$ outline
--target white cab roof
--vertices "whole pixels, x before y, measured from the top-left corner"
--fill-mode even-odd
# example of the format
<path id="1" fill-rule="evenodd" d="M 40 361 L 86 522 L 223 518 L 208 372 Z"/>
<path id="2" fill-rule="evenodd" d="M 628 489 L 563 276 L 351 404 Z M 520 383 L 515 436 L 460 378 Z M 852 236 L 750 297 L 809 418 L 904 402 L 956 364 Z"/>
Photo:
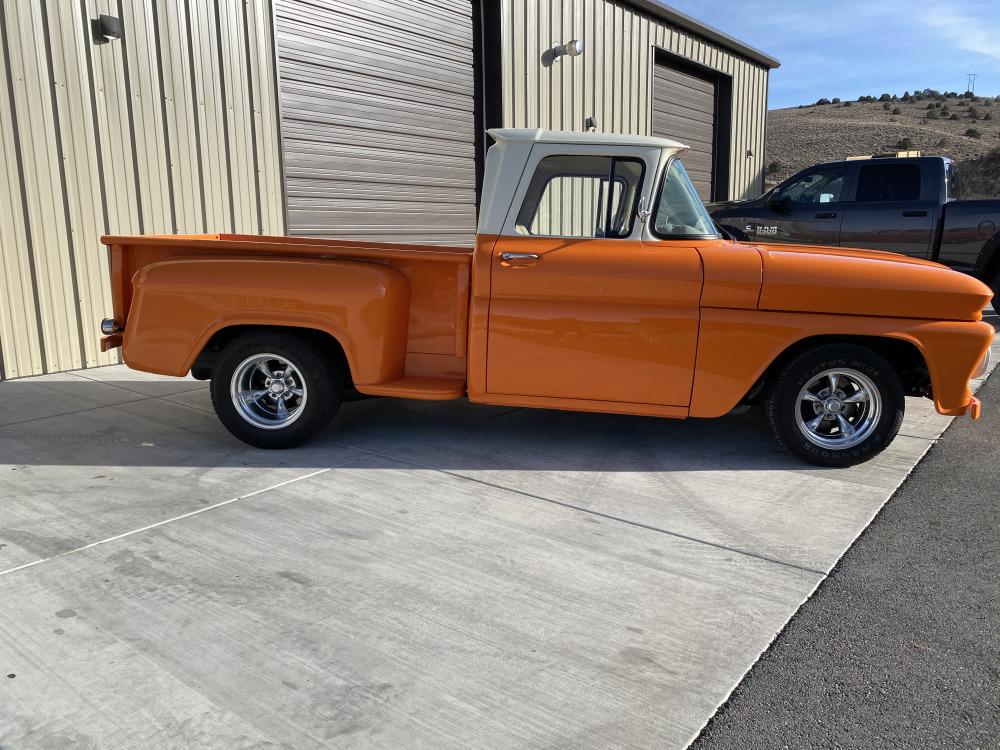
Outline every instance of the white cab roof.
<path id="1" fill-rule="evenodd" d="M 519 142 L 536 142 L 593 145 L 635 146 L 668 149 L 678 152 L 690 149 L 687 145 L 665 138 L 624 134 L 601 133 L 597 132 L 555 131 L 532 128 L 500 128 L 487 131 L 496 141 Z"/>

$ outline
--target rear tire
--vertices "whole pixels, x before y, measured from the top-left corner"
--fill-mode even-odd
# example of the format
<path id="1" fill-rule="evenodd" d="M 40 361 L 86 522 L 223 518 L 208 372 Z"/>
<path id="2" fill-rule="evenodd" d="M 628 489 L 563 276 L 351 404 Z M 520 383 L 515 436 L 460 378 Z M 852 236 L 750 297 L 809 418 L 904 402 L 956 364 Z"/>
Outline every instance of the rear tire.
<path id="1" fill-rule="evenodd" d="M 831 467 L 846 467 L 868 461 L 887 447 L 898 433 L 905 411 L 905 396 L 899 374 L 884 357 L 864 347 L 851 344 L 828 344 L 805 352 L 787 362 L 780 370 L 767 389 L 763 403 L 764 413 L 778 441 L 787 451 L 812 464 Z"/>
<path id="2" fill-rule="evenodd" d="M 300 444 L 331 421 L 338 411 L 342 396 L 342 385 L 330 363 L 299 334 L 273 331 L 258 331 L 244 334 L 234 339 L 223 349 L 213 370 L 210 389 L 213 405 L 221 422 L 235 437 L 252 446 L 268 449 L 284 449 Z"/>

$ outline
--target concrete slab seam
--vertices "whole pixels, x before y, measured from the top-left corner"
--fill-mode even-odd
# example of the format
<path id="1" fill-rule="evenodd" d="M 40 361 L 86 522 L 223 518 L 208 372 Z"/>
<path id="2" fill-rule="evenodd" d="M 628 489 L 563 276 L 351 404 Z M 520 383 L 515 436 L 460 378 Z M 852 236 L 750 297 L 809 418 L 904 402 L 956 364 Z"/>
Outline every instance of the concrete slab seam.
<path id="1" fill-rule="evenodd" d="M 546 497 L 521 490 L 429 466 L 401 457 L 380 452 L 367 450 L 368 453 L 423 469 L 443 474 L 454 478 L 471 482 L 503 491 L 520 495 L 609 520 L 663 534 L 688 541 L 712 547 L 717 549 L 808 573 L 819 575 L 825 577 L 826 573 L 820 570 L 798 565 L 767 556 L 712 542 L 665 529 L 590 509 L 567 502 Z M 357 450 L 366 450 L 361 448 L 353 448 Z"/>
<path id="2" fill-rule="evenodd" d="M 331 467 L 321 469 L 251 492 L 238 496 L 204 507 L 100 540 L 48 557 L 22 564 L 6 570 L 0 571 L 0 577 L 26 569 L 115 541 L 197 515 L 289 485 L 331 471 Z"/>

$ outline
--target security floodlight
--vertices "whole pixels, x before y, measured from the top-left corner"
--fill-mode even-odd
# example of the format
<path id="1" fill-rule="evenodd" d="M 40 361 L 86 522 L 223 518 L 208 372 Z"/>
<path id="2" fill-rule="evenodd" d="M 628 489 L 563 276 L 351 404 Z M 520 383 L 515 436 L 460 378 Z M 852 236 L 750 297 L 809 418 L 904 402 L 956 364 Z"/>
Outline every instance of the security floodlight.
<path id="1" fill-rule="evenodd" d="M 572 40 L 562 44 L 556 44 L 544 51 L 541 58 L 543 66 L 548 67 L 552 65 L 557 59 L 563 56 L 574 57 L 581 55 L 584 50 L 584 44 L 582 40 Z"/>
<path id="2" fill-rule="evenodd" d="M 566 56 L 575 57 L 581 55 L 584 50 L 584 44 L 582 40 L 572 40 L 568 42 L 554 47 L 553 50 L 555 54 L 555 57 L 566 55 Z"/>

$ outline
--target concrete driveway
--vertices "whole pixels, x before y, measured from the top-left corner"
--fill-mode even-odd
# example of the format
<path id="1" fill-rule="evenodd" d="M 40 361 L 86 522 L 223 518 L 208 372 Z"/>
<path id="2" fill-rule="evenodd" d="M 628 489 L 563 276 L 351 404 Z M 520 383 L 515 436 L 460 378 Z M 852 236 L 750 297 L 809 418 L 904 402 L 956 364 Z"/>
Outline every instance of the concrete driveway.
<path id="1" fill-rule="evenodd" d="M 0 383 L 0 733 L 2 747 L 594 747 L 685 747 L 946 426 L 927 401 L 910 399 L 903 431 L 890 450 L 869 464 L 843 471 L 812 468 L 779 451 L 757 413 L 689 422 L 377 399 L 345 404 L 333 427 L 307 446 L 288 452 L 258 452 L 234 440 L 216 423 L 204 383 L 156 378 L 115 367 Z"/>

